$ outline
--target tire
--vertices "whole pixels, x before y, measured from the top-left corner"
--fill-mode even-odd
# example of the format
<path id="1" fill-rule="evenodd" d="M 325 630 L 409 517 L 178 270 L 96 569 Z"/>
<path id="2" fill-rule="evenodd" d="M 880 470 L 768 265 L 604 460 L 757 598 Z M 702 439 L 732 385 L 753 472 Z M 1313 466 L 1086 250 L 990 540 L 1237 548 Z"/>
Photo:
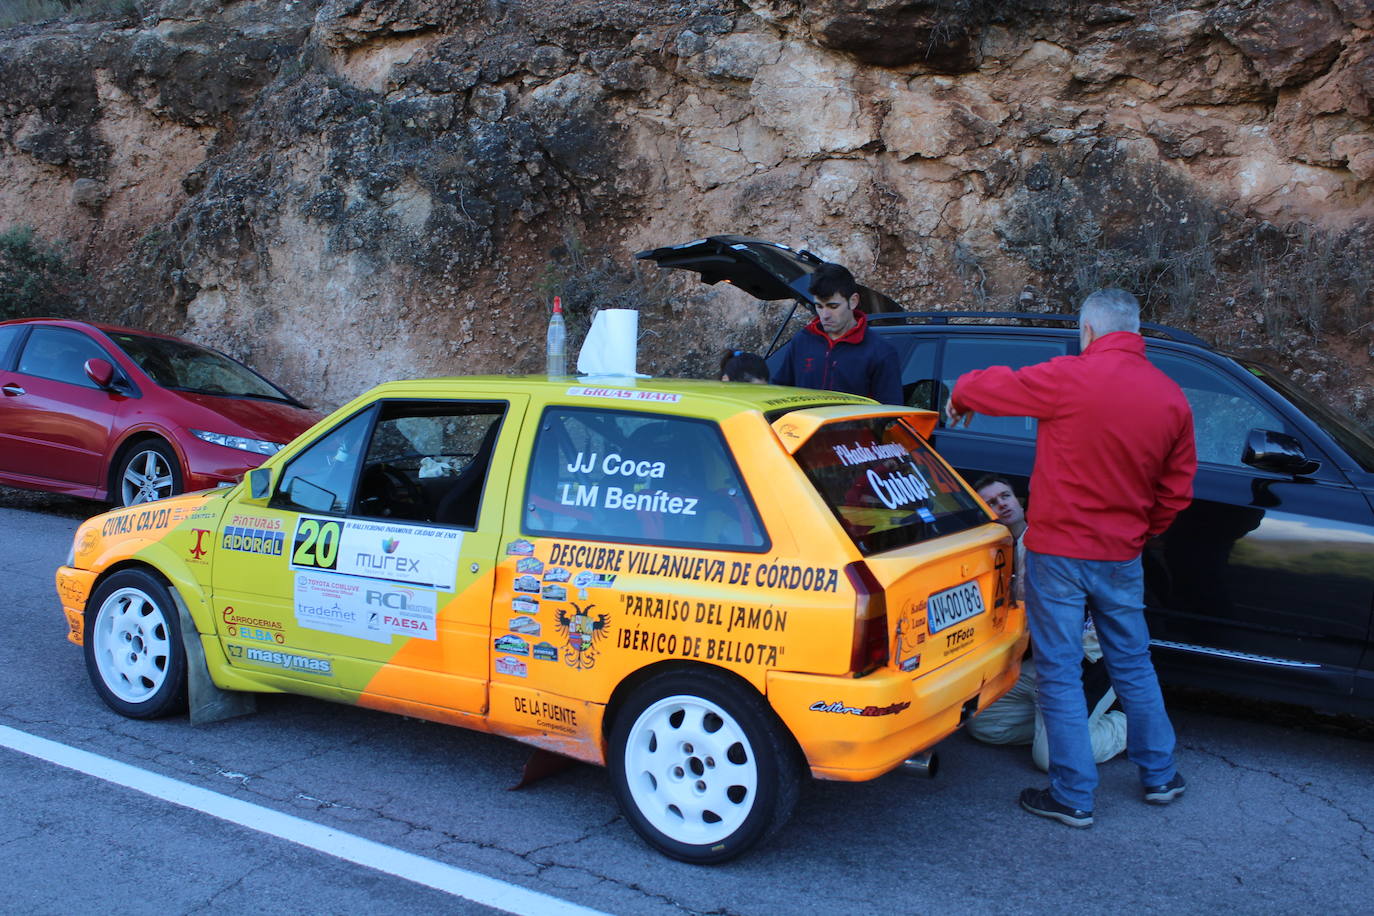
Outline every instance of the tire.
<path id="1" fill-rule="evenodd" d="M 117 506 L 128 506 L 176 495 L 183 491 L 184 480 L 178 459 L 171 446 L 162 440 L 150 439 L 138 443 L 129 449 L 116 470 L 110 495 L 111 501 Z"/>
<path id="2" fill-rule="evenodd" d="M 615 795 L 627 820 L 647 843 L 669 856 L 692 864 L 714 864 L 734 858 L 781 829 L 791 815 L 800 791 L 803 770 L 795 746 L 761 696 L 724 673 L 710 669 L 678 670 L 656 676 L 639 687 L 617 714 L 611 735 L 610 770 Z"/>
<path id="3" fill-rule="evenodd" d="M 89 675 L 98 694 L 113 709 L 128 718 L 143 719 L 160 717 L 186 709 L 187 663 L 176 606 L 167 587 L 149 572 L 130 568 L 111 575 L 94 591 L 85 616 L 84 653 Z"/>

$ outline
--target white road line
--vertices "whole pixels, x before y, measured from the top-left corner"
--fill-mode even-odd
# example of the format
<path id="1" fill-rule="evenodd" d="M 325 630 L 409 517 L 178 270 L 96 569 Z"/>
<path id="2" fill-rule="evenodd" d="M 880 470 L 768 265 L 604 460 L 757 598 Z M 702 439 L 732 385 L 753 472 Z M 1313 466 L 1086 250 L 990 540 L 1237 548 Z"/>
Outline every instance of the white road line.
<path id="1" fill-rule="evenodd" d="M 130 765 L 4 726 L 0 726 L 0 744 L 19 752 L 260 832 L 477 903 L 521 916 L 605 916 L 595 910 L 404 851 L 252 803 L 239 800 Z"/>

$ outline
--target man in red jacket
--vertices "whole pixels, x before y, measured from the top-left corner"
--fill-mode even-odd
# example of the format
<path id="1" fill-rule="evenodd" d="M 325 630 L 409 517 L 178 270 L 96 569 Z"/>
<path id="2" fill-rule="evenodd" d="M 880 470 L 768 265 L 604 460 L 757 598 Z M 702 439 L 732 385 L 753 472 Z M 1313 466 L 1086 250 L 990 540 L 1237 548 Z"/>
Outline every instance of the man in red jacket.
<path id="1" fill-rule="evenodd" d="M 1081 353 L 1014 371 L 1004 365 L 966 373 L 957 382 L 945 410 L 950 425 L 967 421 L 974 413 L 1039 419 L 1026 544 L 1026 602 L 1037 668 L 1039 695 L 1048 738 L 1050 787 L 1023 791 L 1019 800 L 1024 809 L 1075 827 L 1090 827 L 1097 778 L 1081 680 L 1082 634 L 1085 614 L 1090 607 L 1106 664 L 1128 720 L 1128 757 L 1137 765 L 1147 802 L 1165 805 L 1184 792 L 1185 783 L 1174 764 L 1174 735 L 1149 654 L 1149 636 L 1143 613 L 1143 583 L 1140 555 L 1146 539 L 1163 533 L 1177 513 L 1189 504 L 1196 463 L 1191 410 L 1179 387 L 1146 359 L 1136 298 L 1122 289 L 1105 289 L 1086 297 L 1079 315 Z"/>

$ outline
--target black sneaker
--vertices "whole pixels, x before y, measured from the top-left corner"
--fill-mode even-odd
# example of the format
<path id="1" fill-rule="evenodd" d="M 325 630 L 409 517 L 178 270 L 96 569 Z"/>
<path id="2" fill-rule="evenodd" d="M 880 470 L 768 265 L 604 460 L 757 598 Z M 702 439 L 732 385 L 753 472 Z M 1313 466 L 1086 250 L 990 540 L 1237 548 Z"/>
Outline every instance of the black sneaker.
<path id="1" fill-rule="evenodd" d="M 1029 812 L 1040 816 L 1057 820 L 1068 826 L 1078 828 L 1087 828 L 1092 826 L 1093 822 L 1092 812 L 1069 807 L 1058 802 L 1053 796 L 1050 789 L 1037 790 L 1027 788 L 1021 794 L 1019 800 L 1022 807 Z"/>
<path id="2" fill-rule="evenodd" d="M 1185 792 L 1186 783 L 1181 774 L 1176 772 L 1175 776 L 1168 782 L 1162 785 L 1144 787 L 1144 800 L 1149 803 L 1161 805 L 1166 805 Z"/>

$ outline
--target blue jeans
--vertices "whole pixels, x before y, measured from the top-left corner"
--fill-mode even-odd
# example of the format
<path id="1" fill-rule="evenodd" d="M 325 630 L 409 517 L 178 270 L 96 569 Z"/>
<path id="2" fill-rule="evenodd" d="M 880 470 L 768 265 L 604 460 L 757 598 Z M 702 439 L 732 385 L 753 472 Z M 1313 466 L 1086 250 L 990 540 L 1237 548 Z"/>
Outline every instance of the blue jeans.
<path id="1" fill-rule="evenodd" d="M 1027 551 L 1026 568 L 1027 613 L 1034 647 L 1039 702 L 1048 738 L 1050 783 L 1053 796 L 1062 804 L 1091 812 L 1098 779 L 1089 732 L 1086 703 L 1082 687 L 1083 627 L 1086 607 L 1090 608 L 1109 675 L 1127 718 L 1127 757 L 1138 766 L 1142 786 L 1162 785 L 1173 778 L 1175 735 L 1167 714 L 1149 652 L 1149 636 L 1143 613 L 1143 578 L 1140 557 L 1127 561 L 1089 561 Z"/>

